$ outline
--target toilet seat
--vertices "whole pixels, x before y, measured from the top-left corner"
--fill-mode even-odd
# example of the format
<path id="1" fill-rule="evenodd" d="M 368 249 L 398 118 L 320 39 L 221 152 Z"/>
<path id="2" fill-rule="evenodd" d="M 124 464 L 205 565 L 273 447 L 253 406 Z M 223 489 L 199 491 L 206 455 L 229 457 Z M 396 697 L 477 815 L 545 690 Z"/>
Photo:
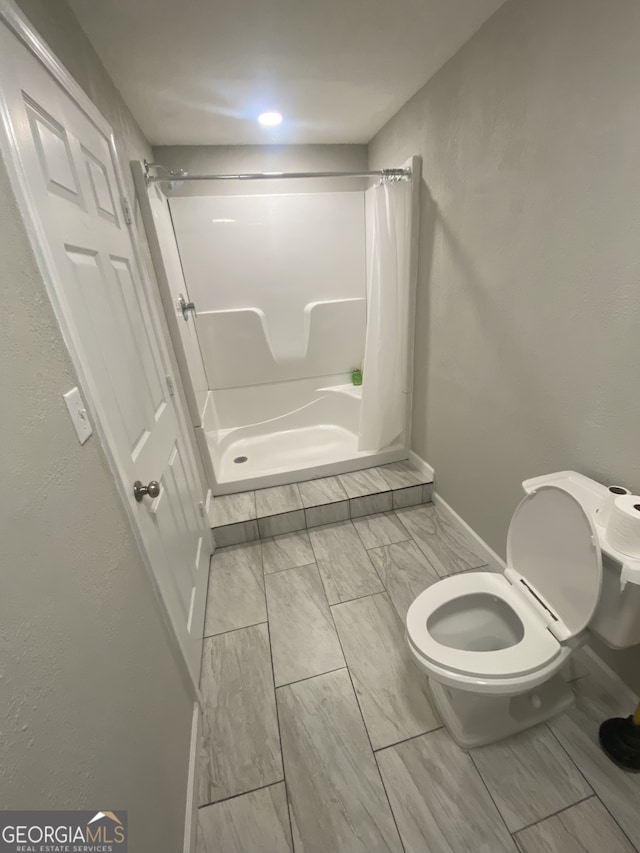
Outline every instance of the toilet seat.
<path id="1" fill-rule="evenodd" d="M 515 510 L 510 524 L 507 545 L 508 566 L 504 574 L 495 572 L 467 572 L 440 580 L 418 596 L 409 608 L 406 619 L 407 641 L 417 663 L 432 677 L 444 684 L 476 692 L 510 693 L 529 689 L 549 679 L 563 664 L 571 652 L 569 641 L 576 637 L 578 643 L 598 604 L 602 581 L 602 559 L 593 523 L 576 498 L 556 486 L 546 485 L 528 494 Z M 473 649 L 473 645 L 495 627 L 497 642 L 487 651 Z M 466 647 L 441 643 L 434 635 L 462 637 Z M 510 633 L 514 619 L 519 620 L 518 636 L 505 641 L 498 638 L 500 631 Z M 478 604 L 477 596 L 488 596 L 501 605 Z M 448 619 L 451 627 L 440 628 Z M 472 621 L 478 612 L 481 616 L 478 622 Z"/>
<path id="2" fill-rule="evenodd" d="M 526 604 L 503 574 L 492 572 L 470 572 L 443 579 L 419 595 L 411 605 L 407 614 L 407 637 L 411 647 L 424 659 L 445 669 L 464 675 L 482 679 L 518 677 L 541 669 L 560 655 L 561 646 L 535 611 Z M 510 607 L 522 624 L 524 634 L 521 640 L 508 648 L 488 651 L 472 651 L 454 648 L 439 643 L 427 629 L 428 620 L 440 607 L 458 598 L 482 593 L 501 599 Z"/>

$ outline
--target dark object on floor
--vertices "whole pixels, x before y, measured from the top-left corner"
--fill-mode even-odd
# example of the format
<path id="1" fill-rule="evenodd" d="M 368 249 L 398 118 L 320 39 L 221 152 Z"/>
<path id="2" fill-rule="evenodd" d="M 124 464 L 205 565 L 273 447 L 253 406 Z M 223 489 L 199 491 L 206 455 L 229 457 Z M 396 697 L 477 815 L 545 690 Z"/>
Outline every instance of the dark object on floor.
<path id="1" fill-rule="evenodd" d="M 599 730 L 600 743 L 603 750 L 611 760 L 621 768 L 631 772 L 640 772 L 640 704 L 634 715 L 624 718 L 611 718 L 602 723 Z"/>

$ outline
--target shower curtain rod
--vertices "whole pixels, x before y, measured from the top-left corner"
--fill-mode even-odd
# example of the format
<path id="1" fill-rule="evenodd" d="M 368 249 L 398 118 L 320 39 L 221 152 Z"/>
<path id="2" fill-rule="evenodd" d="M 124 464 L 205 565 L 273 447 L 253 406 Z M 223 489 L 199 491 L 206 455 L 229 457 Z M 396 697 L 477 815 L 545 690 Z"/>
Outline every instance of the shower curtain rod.
<path id="1" fill-rule="evenodd" d="M 393 181 L 407 180 L 411 178 L 411 170 L 398 168 L 390 169 L 354 171 L 294 172 L 275 172 L 236 174 L 200 174 L 191 175 L 181 171 L 172 171 L 160 164 L 144 161 L 146 182 L 150 183 L 194 181 L 204 181 L 208 180 L 221 181 L 239 180 L 244 181 L 253 180 L 323 178 L 339 178 L 346 177 L 355 178 L 374 177 L 387 178 Z M 151 168 L 161 169 L 167 176 L 154 175 L 149 172 Z"/>

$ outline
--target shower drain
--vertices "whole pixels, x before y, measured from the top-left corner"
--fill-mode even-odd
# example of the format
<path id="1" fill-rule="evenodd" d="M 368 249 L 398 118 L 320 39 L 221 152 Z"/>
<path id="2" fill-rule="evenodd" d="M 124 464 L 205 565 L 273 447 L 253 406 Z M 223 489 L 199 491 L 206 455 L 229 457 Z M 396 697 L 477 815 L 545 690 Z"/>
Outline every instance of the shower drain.
<path id="1" fill-rule="evenodd" d="M 248 461 L 248 457 L 246 456 L 239 456 L 233 459 L 234 463 L 239 464 L 244 463 Z"/>

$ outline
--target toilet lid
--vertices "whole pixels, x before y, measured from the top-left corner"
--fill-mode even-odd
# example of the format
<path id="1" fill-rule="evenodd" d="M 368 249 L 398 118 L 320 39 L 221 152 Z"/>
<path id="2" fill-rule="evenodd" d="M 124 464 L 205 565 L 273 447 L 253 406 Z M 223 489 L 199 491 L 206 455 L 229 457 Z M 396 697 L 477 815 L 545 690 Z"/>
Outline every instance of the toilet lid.
<path id="1" fill-rule="evenodd" d="M 602 583 L 602 560 L 596 531 L 591 520 L 575 497 L 558 487 L 546 484 L 525 497 L 514 512 L 509 528 L 507 543 L 508 565 L 523 578 L 554 612 L 567 629 L 566 636 L 573 636 L 587 628 L 599 601 Z"/>

